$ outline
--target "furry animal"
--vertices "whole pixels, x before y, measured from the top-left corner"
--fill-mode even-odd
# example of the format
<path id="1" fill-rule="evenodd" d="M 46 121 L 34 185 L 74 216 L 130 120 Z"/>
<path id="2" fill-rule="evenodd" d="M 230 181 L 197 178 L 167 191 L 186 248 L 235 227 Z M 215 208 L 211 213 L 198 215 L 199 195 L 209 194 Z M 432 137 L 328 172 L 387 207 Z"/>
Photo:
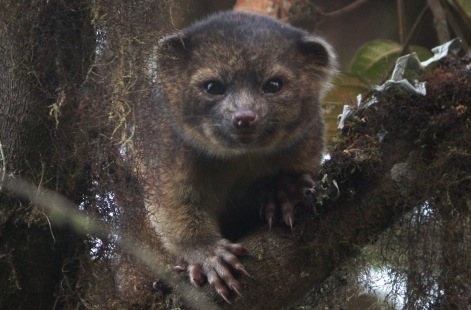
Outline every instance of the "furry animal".
<path id="1" fill-rule="evenodd" d="M 241 227 L 257 221 L 260 208 L 270 226 L 274 225 L 279 212 L 286 225 L 293 226 L 293 209 L 303 198 L 302 190 L 313 185 L 311 177 L 319 165 L 324 147 L 324 124 L 321 114 L 320 101 L 327 89 L 336 66 L 335 56 L 331 46 L 319 37 L 264 16 L 240 12 L 224 12 L 212 16 L 160 41 L 158 49 L 156 110 L 160 117 L 156 134 L 160 137 L 157 165 L 147 172 L 157 175 L 158 181 L 151 185 L 149 209 L 155 229 L 162 240 L 166 250 L 180 260 L 174 269 L 188 272 L 191 282 L 198 286 L 207 280 L 227 302 L 231 291 L 240 295 L 240 287 L 236 274 L 248 274 L 237 257 L 248 253 L 241 244 L 229 241 Z"/>

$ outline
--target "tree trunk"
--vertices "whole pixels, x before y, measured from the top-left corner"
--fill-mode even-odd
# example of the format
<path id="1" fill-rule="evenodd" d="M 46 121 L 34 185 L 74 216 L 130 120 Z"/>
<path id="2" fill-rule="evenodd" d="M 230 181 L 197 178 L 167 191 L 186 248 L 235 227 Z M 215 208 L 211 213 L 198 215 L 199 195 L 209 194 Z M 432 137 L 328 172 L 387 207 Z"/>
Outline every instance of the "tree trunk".
<path id="1" fill-rule="evenodd" d="M 72 138 L 69 124 L 74 124 L 70 114 L 77 106 L 73 94 L 84 78 L 94 45 L 94 36 L 90 21 L 90 6 L 82 5 L 82 1 L 35 3 L 20 1 L 2 1 L 0 8 L 0 123 L 0 144 L 3 156 L 0 160 L 0 171 L 56 190 L 77 201 L 81 185 L 80 176 L 72 177 L 67 173 L 71 171 L 74 159 L 59 158 L 58 154 L 64 154 Z M 3 192 L 0 196 L 0 259 L 0 308 L 7 309 L 29 308 L 48 309 L 61 305 L 61 295 L 57 293 L 63 275 L 77 267 L 77 260 L 71 257 L 83 252 L 83 238 L 63 228 L 59 228 L 49 221 L 49 217 L 27 201 L 15 198 Z M 61 110 L 61 115 L 55 114 L 56 108 Z"/>

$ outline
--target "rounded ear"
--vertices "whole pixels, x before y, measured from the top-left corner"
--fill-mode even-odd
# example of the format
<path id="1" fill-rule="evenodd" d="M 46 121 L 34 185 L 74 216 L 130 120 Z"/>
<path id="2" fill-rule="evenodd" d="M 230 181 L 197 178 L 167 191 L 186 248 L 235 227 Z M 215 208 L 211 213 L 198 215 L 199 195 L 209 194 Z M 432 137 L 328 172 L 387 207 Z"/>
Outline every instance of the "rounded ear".
<path id="1" fill-rule="evenodd" d="M 336 66 L 336 56 L 331 46 L 326 42 L 322 39 L 316 36 L 312 35 L 308 35 L 301 38 L 299 42 L 299 47 L 300 51 L 314 61 L 316 65 L 323 67 L 328 67 L 334 69 Z"/>
<path id="2" fill-rule="evenodd" d="M 162 56 L 174 59 L 178 59 L 182 58 L 186 45 L 184 36 L 180 33 L 176 33 L 169 35 L 162 38 L 158 41 L 158 46 L 159 54 Z"/>

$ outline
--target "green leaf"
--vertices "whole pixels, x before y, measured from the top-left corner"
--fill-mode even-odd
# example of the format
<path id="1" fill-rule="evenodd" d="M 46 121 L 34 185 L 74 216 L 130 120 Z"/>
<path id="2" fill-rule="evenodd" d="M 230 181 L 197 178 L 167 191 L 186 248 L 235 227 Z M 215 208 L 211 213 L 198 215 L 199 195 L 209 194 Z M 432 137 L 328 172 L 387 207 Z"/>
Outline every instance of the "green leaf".
<path id="1" fill-rule="evenodd" d="M 326 136 L 330 139 L 338 130 L 338 116 L 342 113 L 343 107 L 346 104 L 356 105 L 356 98 L 359 94 L 368 92 L 372 86 L 369 83 L 360 77 L 347 73 L 341 73 L 336 76 L 333 81 L 333 87 L 327 94 L 323 101 L 324 116 L 327 126 Z"/>
<path id="2" fill-rule="evenodd" d="M 402 49 L 401 45 L 396 42 L 385 40 L 377 40 L 368 42 L 361 47 L 355 54 L 350 66 L 350 71 L 352 74 L 360 76 L 374 83 L 378 83 L 389 74 L 389 72 L 399 55 Z"/>
<path id="3" fill-rule="evenodd" d="M 456 0 L 457 3 L 468 16 L 471 17 L 471 1 L 469 0 Z M 453 2 L 455 1 L 450 1 Z"/>
<path id="4" fill-rule="evenodd" d="M 361 47 L 354 56 L 350 68 L 350 72 L 355 75 L 359 76 L 373 83 L 377 84 L 389 76 L 396 61 L 402 51 L 402 46 L 397 42 L 386 40 L 377 40 L 368 42 Z M 425 48 L 420 46 L 410 46 L 406 52 L 408 53 L 415 52 L 421 61 L 425 60 L 433 56 L 432 52 Z"/>
<path id="5" fill-rule="evenodd" d="M 331 91 L 329 91 L 323 102 L 330 105 L 338 105 L 342 106 L 348 101 L 354 100 L 358 94 L 365 93 L 371 88 L 371 85 L 364 79 L 356 75 L 351 74 L 347 73 L 341 73 L 334 78 L 333 83 L 333 87 Z"/>
<path id="6" fill-rule="evenodd" d="M 413 45 L 409 47 L 408 50 L 409 53 L 414 52 L 416 53 L 420 61 L 424 61 L 430 58 L 434 55 L 430 50 L 424 47 L 420 46 Z"/>

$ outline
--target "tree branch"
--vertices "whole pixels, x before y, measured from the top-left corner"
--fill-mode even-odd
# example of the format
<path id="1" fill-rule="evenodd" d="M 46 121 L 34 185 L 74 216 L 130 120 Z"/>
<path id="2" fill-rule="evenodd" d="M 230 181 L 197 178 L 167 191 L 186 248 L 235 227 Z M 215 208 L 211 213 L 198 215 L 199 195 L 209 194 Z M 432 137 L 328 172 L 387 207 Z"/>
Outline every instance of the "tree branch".
<path id="1" fill-rule="evenodd" d="M 321 12 L 321 15 L 331 17 L 339 16 L 349 12 L 357 8 L 368 1 L 369 0 L 356 0 L 356 1 L 342 8 L 335 11 L 329 12 Z"/>
<path id="2" fill-rule="evenodd" d="M 448 29 L 446 14 L 446 13 L 442 6 L 440 2 L 440 0 L 427 0 L 427 2 L 433 14 L 434 18 L 435 29 L 436 29 L 438 37 L 439 43 L 442 44 L 450 40 L 450 35 Z"/>
<path id="3" fill-rule="evenodd" d="M 0 139 L 0 160 L 2 165 L 1 166 L 0 186 L 0 192 L 2 189 L 2 185 L 5 179 L 6 175 L 6 161 L 5 156 L 3 151 L 3 147 Z"/>
<path id="4" fill-rule="evenodd" d="M 289 307 L 306 294 L 310 289 L 319 287 L 340 264 L 358 255 L 364 246 L 373 242 L 407 212 L 431 199 L 430 195 L 448 195 L 448 185 L 444 187 L 441 181 L 451 170 L 438 167 L 445 159 L 431 150 L 449 150 L 454 145 L 469 151 L 469 145 L 462 146 L 463 137 L 452 132 L 467 132 L 466 119 L 470 117 L 467 112 L 454 119 L 446 115 L 455 115 L 453 103 L 442 105 L 447 99 L 443 92 L 445 88 L 448 94 L 465 94 L 460 89 L 470 81 L 463 67 L 438 67 L 434 72 L 428 73 L 427 97 L 403 96 L 393 91 L 379 98 L 379 102 L 365 109 L 358 109 L 352 121 L 344 129 L 343 141 L 330 151 L 332 159 L 323 165 L 317 183 L 325 174 L 339 183 L 341 195 L 334 203 L 330 202 L 319 208 L 320 217 L 303 215 L 298 221 L 294 231 L 281 227 L 273 230 L 263 227 L 240 241 L 249 249 L 251 256 L 244 261 L 246 268 L 256 279 L 242 279 L 244 296 L 234 301 L 235 309 Z M 447 135 L 440 134 L 443 123 L 434 128 L 432 120 L 448 118 Z M 466 105 L 459 107 L 458 111 L 469 111 L 471 103 L 466 94 L 459 102 Z M 451 74 L 456 77 L 455 84 L 451 85 L 446 77 Z M 466 192 L 466 182 L 460 179 L 461 191 Z M 439 112 L 434 107 L 438 104 L 445 109 Z M 379 133 L 387 131 L 386 138 L 381 138 Z"/>

